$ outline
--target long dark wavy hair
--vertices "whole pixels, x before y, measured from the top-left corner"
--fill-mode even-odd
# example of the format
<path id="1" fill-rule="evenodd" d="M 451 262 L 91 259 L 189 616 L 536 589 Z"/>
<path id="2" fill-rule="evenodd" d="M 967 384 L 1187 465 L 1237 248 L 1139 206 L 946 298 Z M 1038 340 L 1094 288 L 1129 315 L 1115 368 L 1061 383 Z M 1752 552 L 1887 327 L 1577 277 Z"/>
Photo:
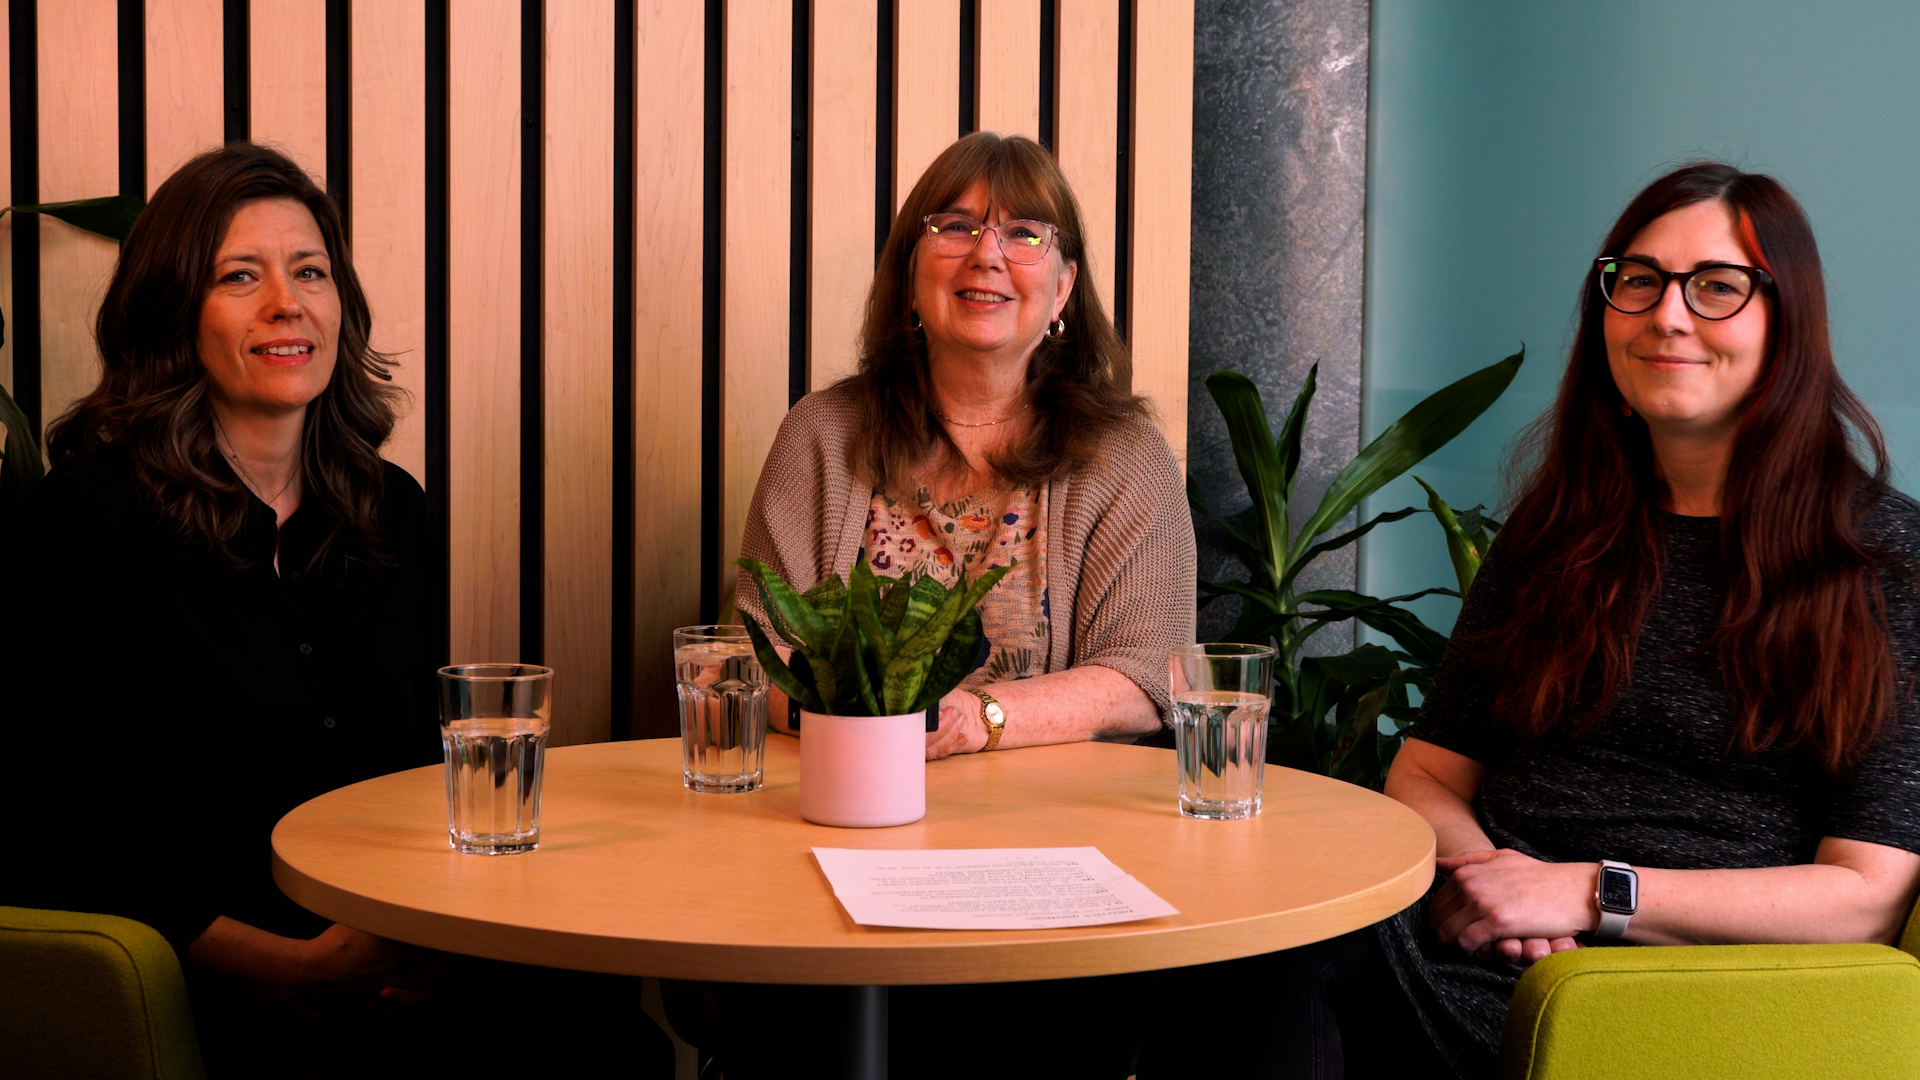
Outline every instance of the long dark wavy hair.
<path id="1" fill-rule="evenodd" d="M 249 503 L 248 491 L 217 449 L 208 375 L 197 350 L 202 303 L 213 285 L 216 253 L 237 210 L 264 199 L 293 199 L 310 210 L 324 239 L 342 312 L 332 379 L 306 411 L 301 459 L 304 505 L 320 508 L 333 523 L 315 559 L 337 550 L 361 559 L 382 560 L 377 517 L 386 473 L 379 451 L 394 428 L 396 402 L 405 393 L 392 385 L 387 359 L 369 348 L 371 312 L 352 264 L 343 218 L 334 202 L 299 167 L 275 149 L 239 141 L 194 157 L 161 185 L 127 237 L 97 317 L 96 338 L 104 368 L 99 384 L 49 427 L 48 447 L 54 463 L 109 445 L 125 450 L 154 510 L 187 553 L 215 556 L 230 567 L 247 564 L 239 543 Z"/>
<path id="2" fill-rule="evenodd" d="M 1777 180 L 1714 162 L 1680 167 L 1652 183 L 1623 212 L 1596 255 L 1621 256 L 1635 236 L 1666 212 L 1714 200 L 1729 208 L 1750 258 L 1774 277 L 1769 355 L 1741 411 L 1719 522 L 1727 598 L 1708 648 L 1716 659 L 1736 713 L 1732 750 L 1749 753 L 1774 745 L 1807 747 L 1831 773 L 1856 763 L 1894 712 L 1896 676 L 1880 580 L 1889 558 L 1861 534 L 1862 517 L 1889 490 L 1884 438 L 1867 408 L 1843 383 L 1833 363 L 1821 261 L 1810 224 L 1800 205 Z M 1603 329 L 1605 302 L 1590 272 L 1583 296 L 1579 329 L 1555 404 L 1535 426 L 1536 462 L 1496 547 L 1520 582 L 1511 619 L 1486 635 L 1498 717 L 1529 736 L 1562 727 L 1576 733 L 1605 713 L 1631 679 L 1639 631 L 1661 580 L 1666 486 L 1657 476 L 1647 425 L 1627 411 L 1609 368 Z"/>
<path id="3" fill-rule="evenodd" d="M 1044 220 L 1059 228 L 1056 247 L 1063 259 L 1078 266 L 1078 278 L 1061 313 L 1067 328 L 1058 339 L 1043 339 L 1030 359 L 1026 376 L 1034 416 L 1026 438 L 989 458 L 996 476 L 1014 486 L 1047 482 L 1094 458 L 1105 435 L 1129 418 L 1147 414 L 1145 399 L 1130 394 L 1131 359 L 1093 287 L 1081 214 L 1076 199 L 1050 152 L 1029 138 L 977 131 L 953 143 L 930 164 L 901 206 L 880 257 L 866 303 L 857 372 L 841 383 L 854 388 L 864 412 L 849 449 L 850 465 L 884 491 L 898 492 L 917 480 L 913 473 L 943 449 L 951 462 L 961 458 L 946 429 L 933 413 L 925 337 L 912 326 L 912 273 L 925 215 L 945 210 L 977 180 L 985 178 L 993 201 L 1008 217 Z"/>

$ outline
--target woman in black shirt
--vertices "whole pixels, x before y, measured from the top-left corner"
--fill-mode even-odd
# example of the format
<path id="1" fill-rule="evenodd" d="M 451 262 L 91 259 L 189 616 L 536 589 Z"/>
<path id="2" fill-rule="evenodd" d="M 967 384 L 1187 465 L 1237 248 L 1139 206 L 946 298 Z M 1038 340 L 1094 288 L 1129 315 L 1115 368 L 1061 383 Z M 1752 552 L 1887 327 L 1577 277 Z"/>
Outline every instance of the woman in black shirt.
<path id="1" fill-rule="evenodd" d="M 45 745 L 38 871 L 17 890 L 32 903 L 125 915 L 156 926 L 182 956 L 211 1074 L 382 1075 L 407 1056 L 431 1070 L 469 1056 L 508 1069 L 524 1046 L 488 1044 L 465 1056 L 449 1033 L 461 994 L 542 976 L 467 962 L 461 980 L 446 977 L 459 961 L 322 920 L 286 899 L 271 882 L 271 828 L 299 803 L 342 785 L 439 760 L 428 600 L 444 561 L 424 540 L 426 501 L 418 483 L 379 456 L 396 416 L 387 360 L 369 348 L 370 311 L 353 271 L 338 208 L 299 168 L 273 150 L 240 143 L 198 156 L 162 185 L 128 237 L 98 316 L 102 381 L 48 431 L 53 469 L 31 500 L 6 566 L 31 568 L 10 585 L 25 619 L 0 654 Z M 551 979 L 520 1002 L 576 1002 L 576 1014 L 616 1004 L 620 990 Z M 662 1037 L 634 1012 L 600 1019 L 653 1042 Z M 541 1068 L 584 1068 L 542 1045 Z"/>

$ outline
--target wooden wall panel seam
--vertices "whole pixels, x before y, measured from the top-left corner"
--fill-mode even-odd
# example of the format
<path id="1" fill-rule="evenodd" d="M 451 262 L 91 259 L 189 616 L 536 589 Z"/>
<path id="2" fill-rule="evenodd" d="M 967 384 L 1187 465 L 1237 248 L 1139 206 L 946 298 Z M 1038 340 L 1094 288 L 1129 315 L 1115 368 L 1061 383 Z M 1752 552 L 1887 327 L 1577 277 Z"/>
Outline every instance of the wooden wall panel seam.
<path id="1" fill-rule="evenodd" d="M 857 339 L 873 268 L 873 247 L 864 225 L 871 211 L 875 187 L 876 117 L 872 105 L 876 94 L 877 20 L 873 0 L 815 0 L 810 48 L 812 118 L 809 127 L 810 206 L 809 259 L 809 389 L 818 390 L 853 372 L 857 359 Z"/>
<path id="2" fill-rule="evenodd" d="M 976 129 L 1038 139 L 1040 135 L 1040 0 L 978 0 L 978 57 Z"/>
<path id="3" fill-rule="evenodd" d="M 1180 0 L 1135 0 L 1134 47 L 1130 290 L 1129 317 L 1134 360 L 1133 390 L 1148 396 L 1177 459 L 1185 458 L 1191 209 L 1193 6 Z"/>
<path id="4" fill-rule="evenodd" d="M 147 195 L 196 153 L 224 143 L 222 80 L 208 76 L 222 69 L 222 0 L 146 0 Z"/>
<path id="5" fill-rule="evenodd" d="M 895 213 L 929 164 L 956 138 L 961 58 L 957 49 L 941 48 L 938 43 L 961 41 L 959 0 L 896 0 L 895 11 L 893 142 L 895 152 L 892 203 Z"/>
<path id="6" fill-rule="evenodd" d="M 250 132 L 254 141 L 276 145 L 324 187 L 327 162 L 326 90 L 326 4 L 312 0 L 250 0 L 249 23 Z"/>

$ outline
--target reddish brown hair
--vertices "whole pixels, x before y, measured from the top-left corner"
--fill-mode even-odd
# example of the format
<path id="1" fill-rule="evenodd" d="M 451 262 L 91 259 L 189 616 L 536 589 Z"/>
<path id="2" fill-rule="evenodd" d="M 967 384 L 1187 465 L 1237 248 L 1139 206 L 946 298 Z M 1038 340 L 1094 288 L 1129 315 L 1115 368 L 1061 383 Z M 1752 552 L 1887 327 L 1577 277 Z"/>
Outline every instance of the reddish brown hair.
<path id="1" fill-rule="evenodd" d="M 1711 199 L 1727 205 L 1755 264 L 1769 268 L 1776 282 L 1767 366 L 1744 406 L 1723 497 L 1719 536 L 1728 597 L 1711 644 L 1735 710 L 1734 749 L 1749 753 L 1775 744 L 1807 746 L 1831 772 L 1856 763 L 1892 713 L 1896 681 L 1879 575 L 1887 556 L 1860 534 L 1863 515 L 1887 490 L 1886 451 L 1875 419 L 1842 381 L 1832 360 L 1822 268 L 1811 226 L 1797 201 L 1776 180 L 1713 162 L 1687 165 L 1656 180 L 1624 210 L 1597 255 L 1619 255 L 1657 217 Z M 1487 634 L 1497 716 L 1529 736 L 1564 727 L 1577 732 L 1605 713 L 1631 678 L 1639 631 L 1662 577 L 1664 483 L 1658 479 L 1646 423 L 1626 413 L 1609 368 L 1603 333 L 1604 300 L 1589 273 L 1577 337 L 1554 406 L 1532 431 L 1537 458 L 1498 542 L 1500 557 L 1522 582 L 1510 620 Z"/>
<path id="2" fill-rule="evenodd" d="M 961 460 L 945 428 L 933 415 L 925 339 L 910 319 L 913 259 L 922 235 L 923 216 L 947 209 L 978 179 L 986 179 L 993 202 L 1009 216 L 1043 220 L 1058 227 L 1057 249 L 1062 259 L 1078 265 L 1078 276 L 1061 315 L 1067 330 L 1057 339 L 1043 339 L 1030 359 L 1026 379 L 1032 393 L 1034 420 L 1024 441 L 990 458 L 997 477 L 1015 486 L 1042 483 L 1094 458 L 1104 437 L 1125 419 L 1146 414 L 1146 403 L 1126 390 L 1131 375 L 1129 353 L 1100 303 L 1086 249 L 1086 236 L 1076 199 L 1050 152 L 1031 139 L 982 131 L 965 136 L 948 147 L 929 166 L 903 202 L 882 251 L 866 303 L 857 373 L 844 381 L 855 390 L 863 412 L 849 448 L 850 465 L 883 490 L 898 494 L 939 449 L 949 452 L 949 462 Z"/>

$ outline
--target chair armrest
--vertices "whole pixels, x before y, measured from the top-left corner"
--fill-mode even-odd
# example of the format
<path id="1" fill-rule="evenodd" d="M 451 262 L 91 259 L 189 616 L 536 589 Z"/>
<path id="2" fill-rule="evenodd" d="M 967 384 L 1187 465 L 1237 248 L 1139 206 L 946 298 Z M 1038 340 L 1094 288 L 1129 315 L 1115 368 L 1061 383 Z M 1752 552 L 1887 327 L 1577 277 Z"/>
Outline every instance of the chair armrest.
<path id="1" fill-rule="evenodd" d="M 1666 1076 L 1692 1080 L 1885 1076 L 1920 1077 L 1920 960 L 1884 945 L 1739 945 L 1587 948 L 1558 953 L 1532 966 L 1519 982 L 1505 1020 L 1501 1074 L 1509 1080 L 1646 1080 Z"/>

